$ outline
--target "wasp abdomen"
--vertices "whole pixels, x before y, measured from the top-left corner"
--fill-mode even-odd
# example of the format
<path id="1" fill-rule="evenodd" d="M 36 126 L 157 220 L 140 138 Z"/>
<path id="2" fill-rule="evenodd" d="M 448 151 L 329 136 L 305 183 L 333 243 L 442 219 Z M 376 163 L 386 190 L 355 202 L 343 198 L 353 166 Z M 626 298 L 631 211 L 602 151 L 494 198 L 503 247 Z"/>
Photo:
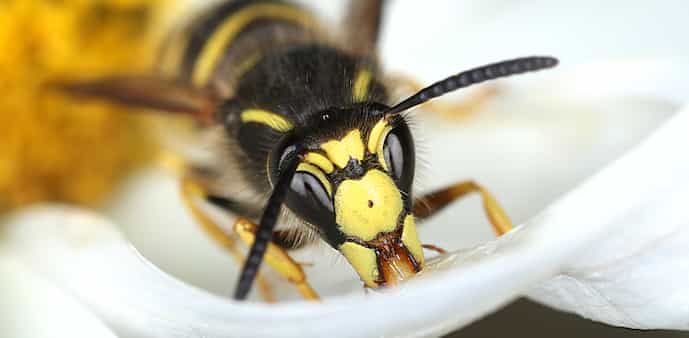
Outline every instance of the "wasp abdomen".
<path id="1" fill-rule="evenodd" d="M 231 96 L 242 74 L 253 67 L 262 58 L 276 50 L 314 41 L 318 35 L 317 22 L 309 12 L 298 6 L 280 1 L 268 0 L 240 0 L 224 2 L 208 10 L 192 21 L 183 29 L 172 36 L 161 55 L 161 71 L 167 76 L 201 87 L 212 86 L 223 96 Z"/>

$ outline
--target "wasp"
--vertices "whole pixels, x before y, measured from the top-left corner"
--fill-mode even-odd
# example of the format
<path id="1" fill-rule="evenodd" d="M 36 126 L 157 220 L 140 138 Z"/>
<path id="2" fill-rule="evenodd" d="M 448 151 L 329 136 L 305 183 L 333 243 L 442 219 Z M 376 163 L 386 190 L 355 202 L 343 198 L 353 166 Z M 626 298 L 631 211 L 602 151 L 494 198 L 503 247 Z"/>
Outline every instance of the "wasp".
<path id="1" fill-rule="evenodd" d="M 368 289 L 394 285 L 413 276 L 425 267 L 424 249 L 435 247 L 422 245 L 417 235 L 416 222 L 428 218 L 452 202 L 470 193 L 480 193 L 489 220 L 499 235 L 513 227 L 508 217 L 489 191 L 473 181 L 460 182 L 416 198 L 412 190 L 415 173 L 415 147 L 406 112 L 438 96 L 489 80 L 552 67 L 559 62 L 553 57 L 525 57 L 489 64 L 456 74 L 423 88 L 397 103 L 391 96 L 392 86 L 380 70 L 376 50 L 384 4 L 382 0 L 354 1 L 349 5 L 347 26 L 342 36 L 332 37 L 308 10 L 292 3 L 273 0 L 236 0 L 217 4 L 176 31 L 165 45 L 155 75 L 117 76 L 67 85 L 65 89 L 77 95 L 104 97 L 116 102 L 190 115 L 216 138 L 216 161 L 202 167 L 193 167 L 184 175 L 181 187 L 184 200 L 201 225 L 244 265 L 233 295 L 237 300 L 245 299 L 256 281 L 267 292 L 258 272 L 263 261 L 294 284 L 306 299 L 318 299 L 317 293 L 310 286 L 300 265 L 290 258 L 288 251 L 321 239 L 344 256 Z M 197 204 L 199 197 L 231 214 L 238 215 L 234 226 L 237 236 L 230 236 L 211 220 Z M 236 237 L 241 238 L 250 248 L 246 254 L 237 248 Z"/>

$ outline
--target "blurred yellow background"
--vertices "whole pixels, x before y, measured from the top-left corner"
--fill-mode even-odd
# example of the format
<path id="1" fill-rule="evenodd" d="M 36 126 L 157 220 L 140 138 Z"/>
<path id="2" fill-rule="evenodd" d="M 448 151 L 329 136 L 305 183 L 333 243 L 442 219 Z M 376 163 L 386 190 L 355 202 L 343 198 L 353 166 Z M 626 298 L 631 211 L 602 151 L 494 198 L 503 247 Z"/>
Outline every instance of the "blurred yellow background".
<path id="1" fill-rule="evenodd" d="M 145 135 L 144 119 L 117 107 L 98 102 L 71 99 L 48 87 L 51 82 L 78 79 L 108 74 L 141 72 L 150 65 L 168 0 L 74 0 L 68 1 L 10 0 L 0 2 L 0 77 L 0 212 L 37 201 L 58 201 L 92 205 L 98 202 L 114 183 L 136 164 L 150 155 L 153 143 Z"/>

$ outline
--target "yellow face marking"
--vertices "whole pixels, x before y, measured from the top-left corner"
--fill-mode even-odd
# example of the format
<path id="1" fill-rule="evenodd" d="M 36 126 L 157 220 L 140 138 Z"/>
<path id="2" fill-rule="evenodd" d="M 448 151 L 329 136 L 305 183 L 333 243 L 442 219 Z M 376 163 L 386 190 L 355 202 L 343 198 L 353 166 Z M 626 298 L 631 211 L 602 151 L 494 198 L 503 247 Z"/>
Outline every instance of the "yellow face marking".
<path id="1" fill-rule="evenodd" d="M 332 186 L 330 182 L 327 178 L 324 173 L 315 166 L 308 163 L 303 162 L 298 165 L 297 170 L 298 171 L 306 172 L 311 174 L 315 176 L 321 183 L 326 190 L 329 196 L 332 196 Z"/>
<path id="2" fill-rule="evenodd" d="M 402 236 L 401 238 L 402 242 L 412 255 L 419 264 L 423 266 L 424 262 L 424 256 L 422 247 L 420 242 L 418 238 L 416 227 L 413 216 L 410 214 L 405 217 L 403 227 L 404 225 Z"/>
<path id="3" fill-rule="evenodd" d="M 347 235 L 357 237 L 365 241 L 374 239 L 378 234 L 394 230 L 403 207 L 401 195 L 394 182 L 389 176 L 376 169 L 368 171 L 360 180 L 346 180 L 340 183 L 334 197 L 336 221 L 342 232 Z"/>
<path id="4" fill-rule="evenodd" d="M 288 131 L 293 128 L 292 123 L 283 117 L 277 114 L 268 111 L 257 109 L 248 109 L 241 112 L 241 121 L 244 123 L 251 122 L 260 123 L 266 125 L 275 130 L 282 132 Z"/>
<path id="5" fill-rule="evenodd" d="M 357 273 L 367 286 L 373 288 L 377 287 L 377 283 L 375 281 L 379 278 L 379 274 L 376 254 L 373 250 L 351 242 L 345 242 L 340 247 L 340 251 L 354 268 Z"/>
<path id="6" fill-rule="evenodd" d="M 332 140 L 321 144 L 321 148 L 325 151 L 329 159 L 339 167 L 341 168 L 345 168 L 350 159 L 353 158 L 359 161 L 363 160 L 364 152 L 365 150 L 360 131 L 357 128 L 351 131 L 344 137 L 340 140 Z"/>
<path id="7" fill-rule="evenodd" d="M 384 129 L 381 139 L 379 141 L 376 152 L 378 155 L 377 157 L 379 162 L 383 168 L 387 171 L 389 171 L 389 168 L 385 160 L 384 152 L 383 150 L 387 133 L 392 129 L 389 126 Z"/>
<path id="8" fill-rule="evenodd" d="M 368 94 L 370 84 L 372 76 L 371 71 L 364 69 L 357 71 L 353 86 L 353 98 L 355 102 L 360 102 L 365 100 Z"/>
<path id="9" fill-rule="evenodd" d="M 332 162 L 324 156 L 318 153 L 310 152 L 305 155 L 304 160 L 320 168 L 326 173 L 331 174 L 334 170 L 334 166 Z"/>
<path id="10" fill-rule="evenodd" d="M 383 118 L 375 124 L 371 131 L 369 135 L 367 146 L 369 152 L 374 154 L 378 153 L 379 144 L 384 141 L 384 137 L 391 128 L 389 126 L 385 118 Z"/>
<path id="11" fill-rule="evenodd" d="M 252 22 L 259 18 L 279 19 L 294 22 L 306 27 L 314 27 L 316 22 L 305 12 L 291 6 L 282 4 L 260 3 L 253 5 L 249 5 L 239 11 L 225 20 L 212 35 L 204 46 L 195 62 L 192 77 L 192 83 L 197 86 L 202 86 L 206 85 L 224 51 L 235 38 L 242 29 Z"/>
<path id="12" fill-rule="evenodd" d="M 369 152 L 374 154 L 378 154 L 378 160 L 382 167 L 387 171 L 388 167 L 383 154 L 383 149 L 387 135 L 392 129 L 385 119 L 381 119 L 380 121 L 375 124 L 369 135 L 368 144 L 367 144 Z"/>

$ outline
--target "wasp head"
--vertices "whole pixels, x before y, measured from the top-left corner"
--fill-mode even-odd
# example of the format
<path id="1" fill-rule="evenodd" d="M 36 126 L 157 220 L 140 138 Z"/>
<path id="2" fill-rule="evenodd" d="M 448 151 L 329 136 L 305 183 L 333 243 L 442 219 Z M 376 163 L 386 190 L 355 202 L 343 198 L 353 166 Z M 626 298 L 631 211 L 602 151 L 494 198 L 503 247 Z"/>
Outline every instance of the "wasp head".
<path id="1" fill-rule="evenodd" d="M 279 156 L 275 156 L 273 168 L 279 169 L 281 160 L 297 149 L 301 149 L 302 155 L 285 201 L 288 208 L 311 225 L 332 247 L 342 253 L 368 288 L 392 284 L 408 278 L 421 270 L 425 261 L 411 210 L 411 189 L 414 175 L 415 157 L 413 140 L 408 125 L 401 116 L 390 118 L 382 114 L 388 107 L 369 104 L 363 104 L 350 109 L 331 109 L 315 115 L 313 120 L 305 124 L 310 127 L 287 141 Z"/>

